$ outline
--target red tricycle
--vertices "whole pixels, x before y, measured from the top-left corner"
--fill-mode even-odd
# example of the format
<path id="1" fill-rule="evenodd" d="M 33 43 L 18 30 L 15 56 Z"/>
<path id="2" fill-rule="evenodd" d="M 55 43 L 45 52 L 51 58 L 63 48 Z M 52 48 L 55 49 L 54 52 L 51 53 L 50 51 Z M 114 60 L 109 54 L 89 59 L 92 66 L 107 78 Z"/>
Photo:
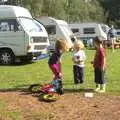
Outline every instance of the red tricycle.
<path id="1" fill-rule="evenodd" d="M 59 78 L 59 80 L 57 79 L 58 80 L 53 80 L 51 83 L 42 85 L 38 84 L 34 84 L 29 87 L 29 91 L 33 93 L 40 93 L 40 99 L 46 101 L 56 101 L 59 97 L 62 93 L 63 95 L 62 82 Z"/>

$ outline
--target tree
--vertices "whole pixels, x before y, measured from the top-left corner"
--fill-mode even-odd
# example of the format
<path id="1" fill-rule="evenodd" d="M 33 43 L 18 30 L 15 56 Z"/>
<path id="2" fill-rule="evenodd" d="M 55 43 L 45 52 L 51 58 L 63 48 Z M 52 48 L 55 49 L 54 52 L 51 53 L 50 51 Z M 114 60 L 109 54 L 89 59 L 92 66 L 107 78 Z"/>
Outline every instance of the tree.
<path id="1" fill-rule="evenodd" d="M 28 9 L 33 14 L 31 15 L 35 17 L 46 16 L 51 16 L 59 19 L 63 19 L 68 21 L 69 22 L 104 22 L 106 21 L 106 17 L 104 15 L 104 11 L 103 6 L 104 1 L 102 0 L 88 0 L 87 2 L 84 0 L 8 0 L 8 4 L 15 5 L 23 6 L 24 7 Z"/>
<path id="2" fill-rule="evenodd" d="M 104 1 L 105 15 L 107 14 L 107 23 L 109 24 L 113 24 L 117 27 L 120 27 L 120 21 L 119 23 L 120 19 L 120 1 L 118 0 L 106 0 Z"/>

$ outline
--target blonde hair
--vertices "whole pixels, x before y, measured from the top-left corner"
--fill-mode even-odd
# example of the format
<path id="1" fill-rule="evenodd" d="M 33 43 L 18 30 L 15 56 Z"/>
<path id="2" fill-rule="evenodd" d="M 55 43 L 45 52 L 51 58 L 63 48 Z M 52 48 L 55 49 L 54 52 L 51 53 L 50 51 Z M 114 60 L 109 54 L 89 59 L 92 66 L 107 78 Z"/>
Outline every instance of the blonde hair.
<path id="1" fill-rule="evenodd" d="M 68 51 L 69 47 L 69 46 L 66 40 L 62 39 L 58 39 L 60 40 L 56 40 L 55 47 L 55 49 L 58 49 L 64 51 L 62 52 Z"/>
<path id="2" fill-rule="evenodd" d="M 77 40 L 76 42 L 75 40 L 74 47 L 74 48 L 77 47 L 81 49 L 84 48 L 84 45 L 82 41 L 81 40 Z"/>

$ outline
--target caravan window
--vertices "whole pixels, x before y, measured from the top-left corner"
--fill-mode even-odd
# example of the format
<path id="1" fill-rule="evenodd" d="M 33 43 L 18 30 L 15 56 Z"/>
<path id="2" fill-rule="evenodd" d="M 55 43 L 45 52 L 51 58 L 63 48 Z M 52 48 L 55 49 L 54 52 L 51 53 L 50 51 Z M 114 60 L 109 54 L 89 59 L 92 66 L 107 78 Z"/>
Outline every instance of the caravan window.
<path id="1" fill-rule="evenodd" d="M 15 20 L 17 19 L 6 19 L 4 20 L 0 20 L 0 31 L 18 31 L 19 30 L 19 26 L 17 21 Z"/>
<path id="2" fill-rule="evenodd" d="M 83 30 L 84 34 L 95 34 L 95 28 L 84 28 Z"/>
<path id="3" fill-rule="evenodd" d="M 56 26 L 54 25 L 47 25 L 49 26 L 45 26 L 46 30 L 47 31 L 49 35 L 53 35 L 56 34 Z"/>
<path id="4" fill-rule="evenodd" d="M 120 31 L 117 31 L 117 35 L 120 35 Z"/>
<path id="5" fill-rule="evenodd" d="M 75 28 L 76 29 L 71 29 L 73 33 L 75 33 L 79 32 L 79 29 Z"/>

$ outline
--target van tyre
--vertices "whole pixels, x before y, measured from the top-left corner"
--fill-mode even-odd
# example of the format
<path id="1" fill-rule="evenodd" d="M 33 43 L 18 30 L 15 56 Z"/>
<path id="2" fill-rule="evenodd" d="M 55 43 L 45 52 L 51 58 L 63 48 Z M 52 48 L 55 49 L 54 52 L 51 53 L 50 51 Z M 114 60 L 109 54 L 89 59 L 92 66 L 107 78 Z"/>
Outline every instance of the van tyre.
<path id="1" fill-rule="evenodd" d="M 9 65 L 14 63 L 15 57 L 12 51 L 10 50 L 2 50 L 0 53 L 0 63 L 4 65 Z"/>

